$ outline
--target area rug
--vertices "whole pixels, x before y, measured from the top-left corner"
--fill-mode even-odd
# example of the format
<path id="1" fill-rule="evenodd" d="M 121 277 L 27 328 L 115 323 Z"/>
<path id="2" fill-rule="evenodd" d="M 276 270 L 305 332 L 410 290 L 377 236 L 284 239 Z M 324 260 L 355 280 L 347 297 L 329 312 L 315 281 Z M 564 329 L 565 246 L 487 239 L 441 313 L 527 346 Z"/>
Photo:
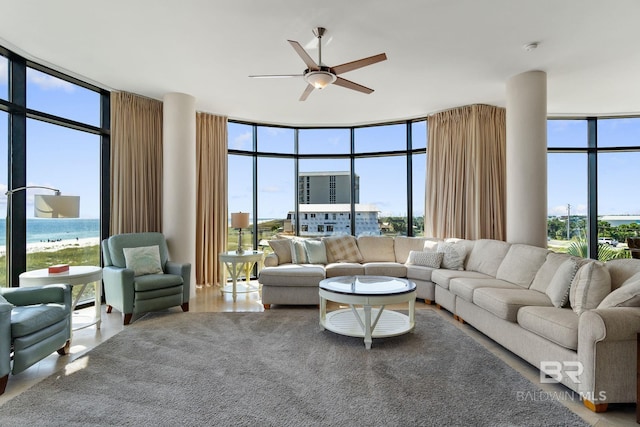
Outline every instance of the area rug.
<path id="1" fill-rule="evenodd" d="M 479 426 L 516 426 L 589 425 L 557 401 L 521 398 L 540 395 L 540 389 L 432 310 L 417 310 L 415 332 L 394 338 L 374 339 L 371 350 L 366 351 L 362 339 L 342 336 L 322 330 L 318 324 L 318 310 L 312 308 L 274 309 L 261 313 L 162 313 L 146 315 L 85 355 L 0 407 L 0 425 L 56 425 L 251 426 L 420 426 L 440 425 Z"/>

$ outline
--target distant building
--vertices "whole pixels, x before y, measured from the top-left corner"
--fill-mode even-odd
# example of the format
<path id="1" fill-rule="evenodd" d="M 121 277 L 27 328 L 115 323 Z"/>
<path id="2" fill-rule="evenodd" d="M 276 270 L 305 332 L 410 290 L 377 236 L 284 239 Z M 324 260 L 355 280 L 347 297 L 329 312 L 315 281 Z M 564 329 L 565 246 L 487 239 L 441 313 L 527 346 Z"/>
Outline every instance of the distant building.
<path id="1" fill-rule="evenodd" d="M 621 225 L 634 224 L 640 224 L 640 216 L 624 215 L 606 215 L 598 218 L 600 219 L 598 220 L 608 222 L 611 226 L 615 227 Z"/>
<path id="2" fill-rule="evenodd" d="M 299 218 L 295 218 L 295 212 L 290 211 L 284 223 L 284 231 L 290 233 L 295 233 L 296 227 L 296 220 L 299 220 L 300 228 L 299 236 L 315 237 L 337 234 L 351 234 L 351 205 L 347 203 L 345 204 L 299 204 Z M 363 205 L 355 204 L 355 225 L 357 235 L 380 235 L 380 230 L 378 222 L 378 218 L 379 212 L 375 206 L 367 204 Z"/>
<path id="3" fill-rule="evenodd" d="M 351 201 L 351 176 L 349 172 L 304 172 L 299 174 L 298 181 L 298 200 L 300 204 L 349 204 Z M 354 175 L 354 203 L 359 203 L 359 175 Z"/>

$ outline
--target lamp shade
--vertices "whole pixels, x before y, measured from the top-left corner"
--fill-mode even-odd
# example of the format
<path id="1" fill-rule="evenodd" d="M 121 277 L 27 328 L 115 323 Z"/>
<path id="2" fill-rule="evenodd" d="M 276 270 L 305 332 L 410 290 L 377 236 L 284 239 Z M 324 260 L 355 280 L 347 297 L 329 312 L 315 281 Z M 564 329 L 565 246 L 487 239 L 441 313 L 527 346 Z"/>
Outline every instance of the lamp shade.
<path id="1" fill-rule="evenodd" d="M 232 228 L 240 228 L 240 229 L 249 227 L 249 213 L 244 213 L 241 212 L 237 213 L 232 213 L 231 216 L 231 224 Z"/>
<path id="2" fill-rule="evenodd" d="M 79 212 L 80 196 L 46 195 L 34 195 L 34 216 L 38 218 L 79 218 Z"/>
<path id="3" fill-rule="evenodd" d="M 304 75 L 305 80 L 310 84 L 314 86 L 316 89 L 320 89 L 324 88 L 336 80 L 336 76 L 330 72 L 324 71 L 310 71 Z"/>

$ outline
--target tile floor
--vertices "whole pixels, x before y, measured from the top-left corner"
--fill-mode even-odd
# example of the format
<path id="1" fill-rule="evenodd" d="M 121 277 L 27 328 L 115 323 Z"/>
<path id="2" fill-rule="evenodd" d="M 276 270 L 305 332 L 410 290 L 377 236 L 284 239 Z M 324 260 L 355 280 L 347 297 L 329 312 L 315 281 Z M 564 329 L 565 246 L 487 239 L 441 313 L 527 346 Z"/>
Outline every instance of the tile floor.
<path id="1" fill-rule="evenodd" d="M 104 304 L 102 310 L 102 327 L 98 330 L 93 326 L 75 331 L 70 355 L 61 357 L 55 353 L 15 377 L 10 375 L 6 391 L 0 398 L 0 413 L 2 404 L 31 387 L 36 386 L 38 382 L 55 372 L 64 368 L 64 366 L 123 329 L 120 313 L 114 312 L 106 315 Z M 230 312 L 234 311 L 251 312 L 260 312 L 264 310 L 261 304 L 258 293 L 239 294 L 235 304 L 229 294 L 223 294 L 215 287 L 197 288 L 197 296 L 190 304 L 190 310 L 197 312 Z M 432 305 L 426 305 L 421 302 L 416 302 L 416 309 L 434 310 L 440 315 L 483 345 L 489 350 L 534 383 L 539 384 L 539 371 L 518 357 L 509 352 L 468 325 L 459 323 L 446 310 L 438 310 Z M 605 413 L 597 414 L 585 408 L 581 402 L 568 399 L 561 402 L 591 424 L 597 426 L 626 426 L 635 425 L 635 404 L 615 405 Z M 570 395 L 569 389 L 557 384 L 540 384 L 541 388 L 550 395 L 555 392 L 560 396 Z M 93 314 L 93 308 L 80 309 L 73 315 L 76 324 L 89 320 Z M 181 311 L 177 307 L 170 310 Z M 271 310 L 278 310 L 275 305 Z"/>

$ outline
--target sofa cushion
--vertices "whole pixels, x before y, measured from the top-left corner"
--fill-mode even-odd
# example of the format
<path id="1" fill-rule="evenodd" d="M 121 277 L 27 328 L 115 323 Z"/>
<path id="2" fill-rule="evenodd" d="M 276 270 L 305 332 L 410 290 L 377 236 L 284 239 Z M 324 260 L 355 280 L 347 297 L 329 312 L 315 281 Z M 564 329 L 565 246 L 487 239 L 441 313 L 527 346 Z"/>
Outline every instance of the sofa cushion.
<path id="1" fill-rule="evenodd" d="M 466 252 L 466 248 L 463 244 L 459 244 L 455 242 L 439 242 L 437 248 L 437 252 L 443 254 L 443 258 L 441 264 L 442 268 L 453 270 L 463 270 L 467 253 Z"/>
<path id="2" fill-rule="evenodd" d="M 567 258 L 556 271 L 545 291 L 545 294 L 551 299 L 553 306 L 559 308 L 565 306 L 569 300 L 569 296 L 570 286 L 579 268 L 579 265 L 574 258 Z"/>
<path id="3" fill-rule="evenodd" d="M 363 275 L 365 274 L 364 266 L 359 263 L 351 263 L 341 262 L 339 263 L 332 263 L 328 264 L 325 268 L 327 278 L 340 276 Z"/>
<path id="4" fill-rule="evenodd" d="M 409 253 L 409 257 L 406 262 L 407 265 L 417 265 L 434 268 L 440 268 L 444 255 L 443 253 L 434 252 L 428 251 L 412 251 Z"/>
<path id="5" fill-rule="evenodd" d="M 627 280 L 617 289 L 608 294 L 598 306 L 597 308 L 628 307 L 640 307 L 640 273 L 637 273 Z"/>
<path id="6" fill-rule="evenodd" d="M 466 263 L 466 269 L 482 273 L 492 277 L 496 277 L 498 269 L 509 249 L 510 244 L 502 241 L 486 239 L 482 239 L 476 241 Z"/>
<path id="7" fill-rule="evenodd" d="M 26 336 L 38 331 L 42 331 L 46 326 L 53 325 L 65 319 L 69 314 L 68 308 L 63 304 L 48 303 L 35 305 L 17 306 L 13 307 L 11 314 L 11 337 L 16 338 Z"/>
<path id="8" fill-rule="evenodd" d="M 277 239 L 273 240 L 270 240 L 267 242 L 276 255 L 278 259 L 278 264 L 287 264 L 292 262 L 291 254 L 291 250 L 290 239 Z"/>
<path id="9" fill-rule="evenodd" d="M 557 253 L 551 252 L 548 253 L 545 261 L 536 273 L 531 285 L 529 288 L 541 292 L 545 292 L 554 275 L 562 263 L 571 257 L 570 255 L 563 253 Z"/>
<path id="10" fill-rule="evenodd" d="M 606 262 L 606 266 L 610 273 L 611 281 L 611 289 L 614 290 L 620 287 L 624 282 L 637 273 L 640 272 L 640 260 L 636 259 L 615 259 Z"/>
<path id="11" fill-rule="evenodd" d="M 363 258 L 358 248 L 356 238 L 350 235 L 345 235 L 343 236 L 332 236 L 323 239 L 327 250 L 327 259 L 329 263 L 342 262 L 358 263 L 363 261 Z"/>
<path id="12" fill-rule="evenodd" d="M 504 280 L 488 278 L 481 279 L 475 278 L 462 278 L 453 278 L 449 283 L 450 292 L 464 299 L 469 302 L 473 302 L 473 294 L 476 289 L 486 287 L 512 289 L 520 289 L 522 288 Z"/>
<path id="13" fill-rule="evenodd" d="M 304 245 L 308 262 L 308 263 L 313 264 L 327 264 L 328 262 L 326 254 L 326 248 L 324 242 L 320 240 L 312 239 L 304 239 Z"/>
<path id="14" fill-rule="evenodd" d="M 473 271 L 459 270 L 455 270 L 437 269 L 432 272 L 431 279 L 436 284 L 445 289 L 449 289 L 449 283 L 452 278 L 460 277 L 479 278 L 492 279 L 494 278 L 485 274 Z"/>
<path id="15" fill-rule="evenodd" d="M 611 279 L 609 271 L 601 262 L 593 261 L 583 265 L 579 268 L 571 285 L 570 292 L 570 303 L 573 310 L 579 315 L 584 311 L 596 308 L 601 302 L 611 291 Z"/>
<path id="16" fill-rule="evenodd" d="M 428 267 L 421 266 L 415 265 L 406 265 L 406 279 L 416 279 L 424 281 L 432 281 L 432 274 L 435 269 Z"/>
<path id="17" fill-rule="evenodd" d="M 357 238 L 357 245 L 362 258 L 362 262 L 395 262 L 396 258 L 394 250 L 394 237 L 378 236 L 361 236 Z"/>
<path id="18" fill-rule="evenodd" d="M 259 281 L 262 285 L 287 286 L 318 286 L 319 282 L 325 278 L 325 271 L 324 267 L 316 265 L 307 265 L 284 264 L 273 267 L 265 267 L 259 273 Z"/>
<path id="19" fill-rule="evenodd" d="M 547 295 L 537 291 L 526 289 L 510 289 L 490 288 L 484 287 L 475 290 L 473 296 L 473 303 L 482 308 L 490 312 L 501 319 L 516 323 L 517 319 L 517 314 L 519 309 L 526 306 L 552 306 L 551 302 Z"/>
<path id="20" fill-rule="evenodd" d="M 365 275 L 378 276 L 400 277 L 402 278 L 406 277 L 406 265 L 394 262 L 370 262 L 364 264 L 364 271 Z"/>
<path id="21" fill-rule="evenodd" d="M 549 250 L 534 246 L 523 244 L 512 244 L 497 271 L 496 278 L 510 282 L 525 288 L 529 288 L 536 274 L 545 261 Z"/>
<path id="22" fill-rule="evenodd" d="M 537 306 L 527 306 L 518 310 L 517 319 L 518 324 L 523 328 L 563 347 L 576 351 L 578 343 L 578 329 L 579 317 L 574 311 L 569 308 L 543 307 Z"/>
<path id="23" fill-rule="evenodd" d="M 414 250 L 419 251 L 423 250 L 425 243 L 428 239 L 421 237 L 416 237 L 396 236 L 394 239 L 394 243 L 395 261 L 400 263 L 404 263 L 407 261 L 410 251 Z"/>

